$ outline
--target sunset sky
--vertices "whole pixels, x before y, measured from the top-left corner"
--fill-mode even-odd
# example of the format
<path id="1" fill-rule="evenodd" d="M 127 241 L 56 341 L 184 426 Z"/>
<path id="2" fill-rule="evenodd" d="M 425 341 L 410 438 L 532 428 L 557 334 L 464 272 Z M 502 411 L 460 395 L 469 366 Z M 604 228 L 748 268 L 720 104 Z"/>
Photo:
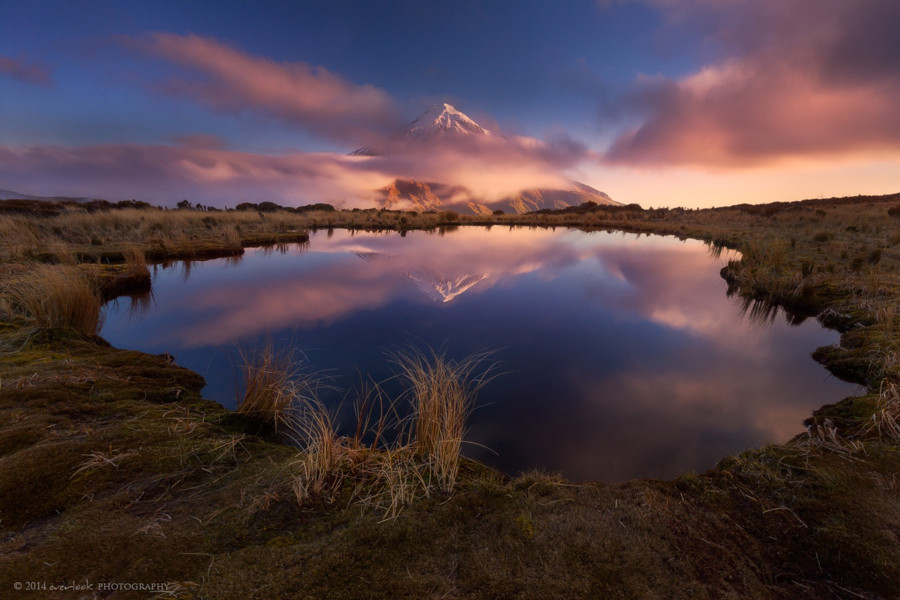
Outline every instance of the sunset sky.
<path id="1" fill-rule="evenodd" d="M 183 198 L 216 206 L 266 200 L 296 205 L 322 201 L 345 207 L 372 205 L 368 193 L 399 176 L 461 184 L 489 197 L 570 177 L 602 190 L 618 201 L 649 206 L 707 206 L 900 191 L 900 2 L 893 0 L 601 0 L 559 3 L 529 1 L 277 2 L 181 2 L 5 2 L 0 5 L 0 188 L 25 194 L 133 198 L 171 205 Z M 505 141 L 475 148 L 433 148 L 372 158 L 346 156 L 358 146 L 383 144 L 423 111 L 443 101 L 454 105 Z"/>

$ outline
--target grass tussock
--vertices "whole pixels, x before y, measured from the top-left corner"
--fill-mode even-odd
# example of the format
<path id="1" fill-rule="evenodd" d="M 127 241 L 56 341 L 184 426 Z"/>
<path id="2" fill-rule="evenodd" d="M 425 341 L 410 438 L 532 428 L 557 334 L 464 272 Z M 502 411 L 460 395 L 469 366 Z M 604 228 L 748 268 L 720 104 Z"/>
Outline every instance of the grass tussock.
<path id="1" fill-rule="evenodd" d="M 315 497 L 330 497 L 340 482 L 339 467 L 345 454 L 344 441 L 336 433 L 333 415 L 318 397 L 319 382 L 317 376 L 306 373 L 301 362 L 290 348 L 278 349 L 269 338 L 256 351 L 241 351 L 240 374 L 244 389 L 239 390 L 237 412 L 257 419 L 271 426 L 276 436 L 303 450 L 298 465 L 299 473 L 293 481 L 293 491 L 298 501 L 302 504 Z"/>
<path id="2" fill-rule="evenodd" d="M 276 370 L 284 375 L 276 383 L 292 401 L 284 402 L 282 423 L 290 429 L 289 437 L 301 450 L 292 487 L 297 501 L 304 505 L 317 499 L 333 501 L 342 489 L 348 490 L 352 503 L 382 511 L 387 519 L 395 517 L 416 498 L 426 497 L 435 492 L 451 493 L 455 488 L 460 466 L 460 453 L 467 422 L 477 391 L 492 378 L 493 368 L 484 364 L 489 354 L 480 354 L 456 361 L 433 351 L 425 352 L 413 349 L 392 353 L 391 358 L 406 389 L 401 397 L 389 401 L 380 383 L 369 382 L 358 390 L 355 405 L 356 427 L 352 436 L 339 436 L 333 415 L 314 393 L 300 394 L 289 383 L 291 369 L 283 361 Z M 396 405 L 404 399 L 410 403 L 409 416 L 400 419 Z M 264 347 L 260 360 L 272 362 L 272 351 Z M 256 367 L 254 373 L 267 370 Z"/>
<path id="3" fill-rule="evenodd" d="M 436 487 L 437 478 L 430 463 L 422 460 L 408 447 L 394 447 L 381 451 L 364 465 L 366 477 L 363 482 L 371 482 L 357 501 L 359 505 L 373 508 L 383 513 L 385 519 L 397 517 L 403 510 L 418 498 L 428 497 Z"/>
<path id="4" fill-rule="evenodd" d="M 870 422 L 866 424 L 865 432 L 876 432 L 879 437 L 896 442 L 900 442 L 900 392 L 896 384 L 884 382 L 880 395 Z"/>
<path id="5" fill-rule="evenodd" d="M 285 432 L 292 422 L 292 410 L 300 389 L 304 386 L 299 368 L 291 349 L 281 350 L 276 348 L 273 341 L 269 339 L 259 348 L 254 351 L 241 350 L 240 378 L 242 386 L 238 391 L 237 413 L 252 416 L 270 425 L 277 434 Z"/>
<path id="6" fill-rule="evenodd" d="M 398 368 L 400 377 L 408 384 L 408 395 L 412 410 L 410 436 L 410 444 L 418 454 L 427 457 L 444 491 L 453 490 L 459 468 L 459 457 L 467 420 L 472 410 L 475 395 L 492 377 L 493 368 L 482 368 L 490 353 L 472 355 L 460 361 L 449 359 L 443 353 L 410 349 L 392 354 L 392 360 Z"/>
<path id="7" fill-rule="evenodd" d="M 123 250 L 123 255 L 126 265 L 126 270 L 129 276 L 138 277 L 143 276 L 148 273 L 146 254 L 142 248 L 134 245 L 130 245 Z"/>
<path id="8" fill-rule="evenodd" d="M 841 455 L 848 457 L 856 453 L 866 451 L 863 443 L 858 440 L 846 439 L 838 434 L 837 428 L 830 419 L 824 418 L 821 422 L 815 420 L 807 426 L 806 436 L 801 436 L 794 445 L 807 455 L 826 450 Z"/>
<path id="9" fill-rule="evenodd" d="M 337 481 L 336 475 L 343 450 L 340 446 L 340 440 L 336 434 L 332 415 L 321 401 L 314 397 L 300 395 L 290 415 L 290 425 L 293 437 L 305 450 L 299 463 L 300 473 L 294 482 L 294 493 L 301 504 L 312 497 L 327 495 L 329 485 Z"/>
<path id="10" fill-rule="evenodd" d="M 2 299 L 0 303 L 0 310 L 8 320 L 23 320 L 41 329 L 67 329 L 86 335 L 96 335 L 103 322 L 102 300 L 99 291 L 92 281 L 77 268 L 69 265 L 52 265 L 36 264 L 28 272 L 10 277 L 2 282 Z"/>

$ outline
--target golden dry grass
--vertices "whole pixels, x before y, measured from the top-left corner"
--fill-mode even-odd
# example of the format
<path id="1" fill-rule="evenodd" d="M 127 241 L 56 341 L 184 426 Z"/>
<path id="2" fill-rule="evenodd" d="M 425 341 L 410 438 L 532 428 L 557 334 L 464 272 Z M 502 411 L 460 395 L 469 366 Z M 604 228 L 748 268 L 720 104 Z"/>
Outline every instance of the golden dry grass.
<path id="1" fill-rule="evenodd" d="M 822 409 L 800 449 L 793 444 L 771 446 L 726 459 L 710 472 L 670 481 L 635 481 L 620 485 L 569 485 L 530 474 L 513 481 L 463 462 L 454 495 L 442 498 L 430 462 L 409 445 L 376 450 L 339 439 L 333 447 L 335 471 L 347 483 L 332 506 L 297 506 L 285 474 L 297 464 L 294 450 L 259 437 L 255 424 L 235 432 L 235 417 L 199 398 L 203 378 L 155 357 L 114 349 L 77 336 L 37 336 L 21 352 L 0 354 L 3 472 L 0 478 L 6 563 L 1 585 L 8 590 L 23 572 L 33 580 L 64 581 L 74 570 L 100 581 L 169 581 L 180 593 L 215 598 L 310 597 L 602 597 L 899 598 L 898 545 L 897 442 L 887 437 L 885 425 L 896 421 L 896 394 L 884 386 L 878 406 L 888 412 L 872 415 L 874 393 Z M 885 218 L 886 203 L 847 206 L 803 207 L 771 213 L 738 209 L 640 215 L 627 222 L 619 214 L 524 216 L 537 222 L 599 228 L 617 220 L 626 228 L 724 241 L 734 249 L 753 237 L 778 236 L 787 246 L 779 268 L 736 264 L 733 274 L 740 289 L 746 269 L 762 293 L 795 290 L 796 277 L 818 283 L 811 306 L 846 334 L 835 357 L 874 365 L 871 390 L 900 380 L 897 307 L 900 255 L 897 218 Z M 26 254 L 49 249 L 24 229 L 13 241 Z M 386 518 L 403 514 L 386 527 L 357 508 L 354 502 L 382 509 Z M 31 263 L 0 265 L 7 277 Z M 348 215 L 362 223 L 396 216 Z M 82 370 L 108 373 L 115 377 L 81 375 Z M 0 236 L 0 252 L 6 253 L 9 240 Z M 866 445 L 850 457 L 850 443 Z M 335 223 L 342 215 L 321 215 Z M 33 226 L 45 231 L 47 218 Z"/>
<path id="2" fill-rule="evenodd" d="M 424 462 L 410 447 L 395 447 L 385 449 L 369 456 L 367 461 L 362 463 L 365 476 L 363 481 L 369 484 L 365 493 L 359 495 L 357 502 L 360 506 L 371 507 L 382 512 L 385 519 L 395 518 L 418 498 L 428 497 L 437 486 L 434 485 L 435 476 L 430 463 Z"/>
<path id="3" fill-rule="evenodd" d="M 277 434 L 291 425 L 291 411 L 297 395 L 299 371 L 291 349 L 277 349 L 273 341 L 269 338 L 256 350 L 241 350 L 240 381 L 237 409 L 238 413 L 252 416 L 271 425 Z"/>
<path id="4" fill-rule="evenodd" d="M 422 351 L 413 348 L 392 353 L 392 360 L 397 367 L 401 378 L 408 386 L 407 395 L 412 408 L 411 424 L 409 434 L 410 444 L 417 453 L 427 458 L 444 491 L 451 491 L 455 484 L 459 468 L 460 451 L 468 418 L 472 410 L 475 394 L 491 379 L 492 367 L 483 368 L 490 353 L 472 355 L 460 361 L 447 358 L 445 354 L 432 350 Z"/>
<path id="5" fill-rule="evenodd" d="M 82 261 L 101 260 L 128 261 L 137 248 L 147 257 L 161 257 L 240 253 L 243 246 L 274 242 L 280 239 L 297 240 L 305 238 L 307 222 L 299 215 L 284 212 L 271 217 L 248 211 L 218 211 L 210 212 L 189 210 L 129 209 L 94 211 L 71 209 L 57 215 L 38 218 L 19 215 L 0 215 L 0 259 L 10 261 L 34 259 L 73 262 L 73 256 Z"/>
<path id="6" fill-rule="evenodd" d="M 293 489 L 298 501 L 303 503 L 314 497 L 327 496 L 328 488 L 338 484 L 338 469 L 342 451 L 342 440 L 338 438 L 333 421 L 333 415 L 318 397 L 319 377 L 304 371 L 302 362 L 291 348 L 276 348 L 272 339 L 268 339 L 256 350 L 241 350 L 241 363 L 239 367 L 242 387 L 239 391 L 237 412 L 254 417 L 270 425 L 277 436 L 302 450 L 293 484 Z"/>
<path id="7" fill-rule="evenodd" d="M 131 245 L 126 247 L 123 253 L 127 269 L 128 276 L 142 276 L 148 272 L 146 253 L 141 247 Z"/>
<path id="8" fill-rule="evenodd" d="M 360 388 L 355 408 L 357 429 L 351 438 L 337 435 L 333 415 L 306 385 L 307 394 L 294 392 L 294 400 L 284 412 L 290 428 L 289 438 L 302 449 L 292 486 L 297 502 L 304 504 L 316 499 L 333 500 L 343 486 L 352 481 L 356 483 L 350 502 L 383 511 L 386 518 L 393 518 L 417 498 L 429 496 L 433 491 L 452 492 L 455 488 L 460 465 L 460 453 L 468 417 L 477 391 L 492 377 L 493 367 L 485 365 L 489 354 L 476 354 L 460 361 L 451 360 L 441 353 L 410 349 L 393 353 L 390 358 L 398 368 L 398 375 L 406 385 L 405 399 L 410 402 L 412 413 L 405 421 L 398 418 L 396 408 L 399 399 L 388 400 L 380 384 L 369 382 Z M 388 429 L 395 429 L 399 434 L 391 440 L 384 439 Z"/>
<path id="9" fill-rule="evenodd" d="M 339 440 L 334 427 L 332 415 L 324 404 L 314 396 L 300 394 L 295 397 L 295 401 L 290 417 L 290 425 L 293 439 L 301 445 L 304 451 L 299 463 L 299 475 L 294 479 L 293 490 L 301 505 L 311 497 L 324 495 L 329 484 L 335 483 L 342 450 L 339 446 Z"/>
<path id="10" fill-rule="evenodd" d="M 884 382 L 882 387 L 876 407 L 871 419 L 864 428 L 864 432 L 874 432 L 882 438 L 895 442 L 900 442 L 900 391 L 895 383 Z"/>
<path id="11" fill-rule="evenodd" d="M 8 277 L 2 281 L 2 297 L 0 309 L 9 320 L 21 319 L 41 329 L 69 329 L 85 335 L 94 335 L 98 332 L 103 320 L 102 301 L 96 285 L 76 267 L 68 265 L 55 265 L 35 264 L 27 272 Z"/>

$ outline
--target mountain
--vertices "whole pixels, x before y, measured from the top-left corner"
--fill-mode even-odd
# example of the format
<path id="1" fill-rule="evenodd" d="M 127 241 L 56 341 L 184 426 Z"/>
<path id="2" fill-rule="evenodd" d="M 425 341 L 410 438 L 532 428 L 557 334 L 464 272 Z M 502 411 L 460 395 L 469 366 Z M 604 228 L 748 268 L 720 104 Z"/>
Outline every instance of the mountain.
<path id="1" fill-rule="evenodd" d="M 448 277 L 437 275 L 429 270 L 415 269 L 417 270 L 407 270 L 403 273 L 415 286 L 418 290 L 435 302 L 448 303 L 489 277 L 487 273 L 479 274 L 473 274 L 469 273 Z M 395 259 L 397 257 L 378 252 L 361 250 L 351 251 L 357 257 L 367 262 L 371 262 Z M 396 268 L 400 269 L 403 265 L 398 264 Z"/>
<path id="2" fill-rule="evenodd" d="M 531 189 L 523 190 L 508 198 L 486 204 L 473 203 L 469 206 L 474 212 L 482 214 L 499 209 L 508 212 L 507 207 L 513 212 L 521 214 L 546 208 L 555 209 L 564 208 L 568 206 L 577 206 L 586 202 L 592 202 L 603 205 L 621 205 L 605 193 L 585 184 L 574 181 L 570 181 L 570 187 L 558 189 Z"/>
<path id="3" fill-rule="evenodd" d="M 37 196 L 22 194 L 18 192 L 13 191 L 4 189 L 0 189 L 0 199 L 6 199 L 29 200 L 45 200 L 48 198 Z"/>
<path id="4" fill-rule="evenodd" d="M 406 273 L 420 291 L 436 302 L 447 303 L 469 290 L 481 281 L 487 278 L 488 274 L 466 274 L 453 278 L 443 278 L 416 272 Z"/>
<path id="5" fill-rule="evenodd" d="M 569 187 L 556 189 L 525 189 L 502 199 L 490 201 L 478 198 L 463 187 L 433 182 L 419 182 L 411 180 L 397 179 L 389 185 L 376 191 L 380 194 L 380 206 L 389 209 L 424 211 L 433 210 L 447 210 L 466 206 L 472 213 L 487 215 L 496 210 L 502 210 L 507 213 L 524 213 L 547 208 L 555 209 L 578 205 L 588 202 L 610 205 L 621 205 L 606 194 L 592 187 L 572 180 Z"/>
<path id="6" fill-rule="evenodd" d="M 582 183 L 572 181 L 564 188 L 523 189 L 508 197 L 497 200 L 488 201 L 473 194 L 465 187 L 448 182 L 423 182 L 410 179 L 397 178 L 390 185 L 377 190 L 379 207 L 391 209 L 424 211 L 465 207 L 477 214 L 489 214 L 496 210 L 507 212 L 523 213 L 548 208 L 557 209 L 589 202 L 611 205 L 621 205 L 606 194 Z M 439 140 L 477 136 L 494 136 L 494 134 L 448 103 L 443 103 L 422 114 L 409 124 L 394 137 L 399 144 L 406 141 Z M 384 154 L 376 148 L 364 146 L 349 153 L 354 156 L 376 156 Z"/>
<path id="7" fill-rule="evenodd" d="M 493 135 L 490 131 L 482 127 L 466 115 L 449 104 L 443 103 L 423 113 L 405 127 L 394 137 L 398 140 L 429 140 L 446 136 L 489 136 Z M 384 154 L 379 150 L 370 146 L 364 146 L 350 152 L 350 156 L 376 156 Z"/>
<path id="8" fill-rule="evenodd" d="M 89 202 L 100 199 L 83 197 L 55 196 L 49 197 L 24 194 L 18 192 L 5 189 L 0 189 L 0 199 L 40 201 L 57 202 L 77 202 L 82 203 Z"/>
<path id="9" fill-rule="evenodd" d="M 436 106 L 418 117 L 403 130 L 402 137 L 408 139 L 428 139 L 445 136 L 492 136 L 491 132 L 483 128 L 465 114 L 455 109 L 452 105 L 445 103 L 441 107 Z"/>
<path id="10" fill-rule="evenodd" d="M 428 183 L 401 179 L 397 179 L 389 185 L 376 191 L 381 195 L 381 206 L 388 209 L 413 210 L 422 211 L 439 210 L 454 202 L 454 200 L 468 199 L 468 190 L 461 186 L 452 186 L 434 182 Z"/>

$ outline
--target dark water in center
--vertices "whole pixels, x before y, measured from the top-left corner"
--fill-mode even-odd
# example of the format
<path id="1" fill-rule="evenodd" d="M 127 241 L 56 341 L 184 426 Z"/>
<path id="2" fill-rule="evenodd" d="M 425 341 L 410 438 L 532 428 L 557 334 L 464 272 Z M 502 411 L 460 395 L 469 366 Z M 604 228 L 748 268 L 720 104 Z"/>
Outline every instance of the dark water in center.
<path id="1" fill-rule="evenodd" d="M 713 258 L 702 243 L 668 238 L 562 230 L 464 228 L 441 235 L 422 232 L 376 234 L 339 231 L 315 234 L 307 247 L 291 246 L 283 252 L 249 250 L 240 261 L 217 260 L 156 270 L 150 304 L 122 302 L 111 304 L 102 335 L 116 346 L 176 355 L 178 363 L 202 373 L 209 383 L 203 394 L 233 408 L 236 346 L 252 347 L 267 338 L 302 349 L 313 369 L 327 375 L 333 390 L 324 392 L 326 400 L 337 405 L 364 373 L 380 381 L 393 373 L 385 352 L 409 345 L 438 347 L 455 359 L 489 348 L 503 373 L 480 392 L 467 437 L 466 454 L 510 473 L 538 467 L 579 480 L 617 481 L 635 477 L 672 477 L 688 470 L 706 470 L 727 454 L 794 436 L 813 409 L 857 392 L 857 387 L 834 379 L 808 356 L 816 347 L 837 342 L 838 336 L 811 321 L 793 327 L 780 317 L 763 326 L 746 318 L 718 274 L 727 257 Z"/>

